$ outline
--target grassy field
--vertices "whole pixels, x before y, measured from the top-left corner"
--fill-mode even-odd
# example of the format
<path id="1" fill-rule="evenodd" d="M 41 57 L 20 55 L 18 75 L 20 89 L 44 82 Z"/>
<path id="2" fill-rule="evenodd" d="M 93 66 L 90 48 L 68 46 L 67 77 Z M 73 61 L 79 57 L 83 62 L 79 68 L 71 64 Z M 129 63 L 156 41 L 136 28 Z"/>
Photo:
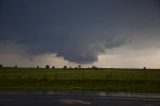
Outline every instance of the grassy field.
<path id="1" fill-rule="evenodd" d="M 0 90 L 88 90 L 109 91 L 114 91 L 135 92 L 160 92 L 160 69 L 107 69 L 56 69 L 49 69 L 37 68 L 39 69 L 33 68 L 1 68 L 0 71 Z"/>

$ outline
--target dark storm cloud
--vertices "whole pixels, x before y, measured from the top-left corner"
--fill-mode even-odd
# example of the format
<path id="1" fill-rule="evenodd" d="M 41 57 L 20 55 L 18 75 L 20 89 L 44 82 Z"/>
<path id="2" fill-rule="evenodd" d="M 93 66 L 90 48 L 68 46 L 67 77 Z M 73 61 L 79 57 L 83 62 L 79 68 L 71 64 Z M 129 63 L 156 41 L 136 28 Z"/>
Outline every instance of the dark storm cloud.
<path id="1" fill-rule="evenodd" d="M 36 55 L 46 53 L 55 53 L 59 56 L 63 56 L 67 60 L 80 63 L 88 63 L 93 62 L 97 60 L 97 55 L 104 52 L 106 48 L 112 48 L 120 46 L 126 44 L 132 40 L 136 37 L 142 35 L 136 35 L 134 34 L 140 30 L 144 30 L 152 26 L 156 26 L 158 29 L 160 24 L 159 5 L 159 0 L 44 0 L 4 0 L 6 1 L 1 0 L 0 3 L 1 8 L 0 9 L 0 42 L 5 41 L 9 41 L 14 42 L 18 45 L 23 45 L 28 52 L 32 55 Z M 145 37 L 150 37 L 146 33 Z"/>

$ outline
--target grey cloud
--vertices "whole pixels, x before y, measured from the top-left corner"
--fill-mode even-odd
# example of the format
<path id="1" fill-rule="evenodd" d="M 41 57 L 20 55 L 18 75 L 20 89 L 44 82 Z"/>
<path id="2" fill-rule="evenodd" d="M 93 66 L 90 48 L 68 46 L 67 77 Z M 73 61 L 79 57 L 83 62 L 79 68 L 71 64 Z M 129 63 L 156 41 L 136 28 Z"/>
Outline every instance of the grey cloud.
<path id="1" fill-rule="evenodd" d="M 136 41 L 133 39 L 139 37 L 145 38 L 150 36 L 149 34 L 145 33 L 143 37 L 138 33 L 142 30 L 146 31 L 148 26 L 155 26 L 155 24 L 160 24 L 160 20 L 159 10 L 157 5 L 157 0 L 149 1 L 151 0 L 133 0 L 135 1 L 127 0 L 118 0 L 120 1 L 111 0 L 105 1 L 107 0 L 88 0 L 76 1 L 72 0 L 68 1 L 59 0 L 55 1 L 45 0 L 47 1 L 39 0 L 35 1 L 29 0 L 20 0 L 10 1 L 8 0 L 3 2 L 3 8 L 0 8 L 0 23 L 2 23 L 0 26 L 0 42 L 7 41 L 15 42 L 17 46 L 20 45 L 31 55 L 37 55 L 47 53 L 55 53 L 59 56 L 61 56 L 65 59 L 73 62 L 82 63 L 91 63 L 97 61 L 97 57 L 99 53 L 104 53 L 106 48 L 112 48 L 120 46 L 125 45 L 132 41 Z M 160 27 L 156 27 L 153 29 L 157 29 Z M 157 34 L 155 34 L 151 36 L 157 36 Z"/>

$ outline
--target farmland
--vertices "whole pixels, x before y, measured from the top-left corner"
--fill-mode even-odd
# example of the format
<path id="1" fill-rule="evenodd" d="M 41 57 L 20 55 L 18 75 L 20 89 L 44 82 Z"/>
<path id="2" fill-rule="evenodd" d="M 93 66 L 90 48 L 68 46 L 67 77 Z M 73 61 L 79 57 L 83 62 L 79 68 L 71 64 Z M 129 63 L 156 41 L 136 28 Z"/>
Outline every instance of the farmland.
<path id="1" fill-rule="evenodd" d="M 24 68 L 4 67 L 0 69 L 0 90 L 83 90 L 114 91 L 135 92 L 160 92 L 160 69 L 120 69 L 116 68 L 96 69 L 56 69 L 34 68 Z"/>

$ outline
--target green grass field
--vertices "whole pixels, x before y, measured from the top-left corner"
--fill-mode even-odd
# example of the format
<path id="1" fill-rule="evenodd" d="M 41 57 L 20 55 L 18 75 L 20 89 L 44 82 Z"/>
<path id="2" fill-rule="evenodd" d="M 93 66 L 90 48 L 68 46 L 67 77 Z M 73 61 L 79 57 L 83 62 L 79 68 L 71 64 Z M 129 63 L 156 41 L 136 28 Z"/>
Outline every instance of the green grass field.
<path id="1" fill-rule="evenodd" d="M 0 90 L 91 90 L 108 91 L 112 91 L 143 92 L 160 92 L 160 69 L 145 69 L 147 70 L 141 69 L 65 69 L 67 70 L 61 69 L 48 69 L 38 68 L 40 69 L 32 68 L 1 68 L 0 71 Z"/>

